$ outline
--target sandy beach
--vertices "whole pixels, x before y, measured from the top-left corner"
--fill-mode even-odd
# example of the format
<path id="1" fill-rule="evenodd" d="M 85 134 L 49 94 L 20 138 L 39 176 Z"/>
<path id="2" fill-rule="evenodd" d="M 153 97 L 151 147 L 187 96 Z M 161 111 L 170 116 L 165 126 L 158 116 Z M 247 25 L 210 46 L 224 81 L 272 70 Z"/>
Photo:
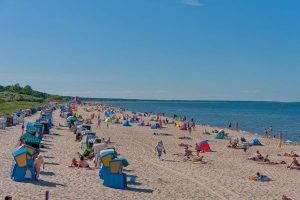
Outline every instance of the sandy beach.
<path id="1" fill-rule="evenodd" d="M 291 163 L 292 158 L 276 155 L 292 151 L 299 151 L 299 146 L 285 145 L 280 149 L 276 148 L 277 141 L 272 139 L 260 138 L 264 146 L 252 147 L 246 151 L 227 148 L 228 140 L 217 140 L 211 135 L 202 135 L 205 129 L 210 132 L 217 127 L 202 126 L 197 125 L 196 130 L 190 134 L 186 131 L 181 131 L 172 124 L 166 125 L 160 130 L 152 130 L 148 127 L 138 127 L 135 123 L 130 127 L 125 127 L 120 124 L 107 127 L 103 122 L 101 128 L 96 127 L 96 120 L 93 120 L 93 130 L 100 136 L 106 138 L 110 137 L 118 152 L 129 161 L 130 165 L 124 170 L 127 174 L 137 176 L 137 184 L 129 185 L 127 190 L 120 190 L 108 188 L 103 185 L 98 175 L 99 169 L 92 170 L 67 168 L 73 158 L 77 158 L 77 152 L 81 152 L 81 143 L 75 141 L 75 135 L 67 128 L 60 130 L 52 129 L 53 133 L 44 137 L 43 143 L 46 147 L 42 152 L 46 162 L 45 170 L 41 173 L 40 180 L 35 182 L 15 182 L 10 179 L 10 170 L 13 159 L 11 153 L 15 150 L 17 142 L 21 134 L 21 126 L 12 127 L 0 132 L 0 148 L 1 156 L 0 179 L 0 200 L 6 195 L 12 195 L 13 199 L 22 200 L 32 199 L 33 200 L 44 199 L 45 191 L 50 191 L 50 199 L 68 199 L 72 200 L 87 199 L 198 199 L 213 200 L 217 199 L 226 200 L 250 199 L 279 200 L 284 195 L 296 200 L 300 198 L 300 170 L 288 170 L 286 165 L 261 165 L 247 159 L 258 150 L 264 155 L 268 154 L 272 161 Z M 193 150 L 195 143 L 209 139 L 209 144 L 213 152 L 201 153 L 208 164 L 194 164 L 190 161 L 184 161 L 183 156 L 175 155 L 183 152 L 183 148 L 177 145 L 183 143 L 191 145 Z M 159 140 L 163 141 L 167 152 L 162 162 L 155 155 L 154 147 Z M 271 182 L 257 182 L 248 180 L 248 176 L 253 175 L 257 172 L 261 172 L 271 178 Z M 249 141 L 256 136 L 226 129 L 229 136 L 236 137 L 244 136 Z M 65 124 L 66 120 L 59 116 L 60 110 L 53 112 L 54 125 Z M 79 111 L 86 119 L 92 112 L 84 112 L 83 107 L 79 107 Z M 26 122 L 35 120 L 38 116 L 38 114 L 25 119 Z M 153 132 L 170 134 L 169 136 L 159 135 L 153 135 Z M 183 136 L 191 137 L 191 140 L 178 138 Z"/>

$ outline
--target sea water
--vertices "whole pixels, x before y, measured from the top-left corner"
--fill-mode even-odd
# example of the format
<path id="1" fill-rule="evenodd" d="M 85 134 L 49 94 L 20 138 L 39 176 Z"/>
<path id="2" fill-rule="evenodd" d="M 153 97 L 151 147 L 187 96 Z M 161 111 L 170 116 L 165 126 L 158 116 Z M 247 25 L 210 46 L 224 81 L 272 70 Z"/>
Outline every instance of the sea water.
<path id="1" fill-rule="evenodd" d="M 300 103 L 265 102 L 226 101 L 162 101 L 140 100 L 108 100 L 103 102 L 110 106 L 124 108 L 132 111 L 149 112 L 156 113 L 160 112 L 165 113 L 166 116 L 172 116 L 175 114 L 182 117 L 185 116 L 189 119 L 194 118 L 198 124 L 205 124 L 224 128 L 228 127 L 229 123 L 238 123 L 241 130 L 253 133 L 264 135 L 265 133 L 265 128 L 269 129 L 272 125 L 273 131 L 273 135 L 277 135 L 279 131 L 281 131 L 284 139 L 295 141 L 300 141 Z"/>

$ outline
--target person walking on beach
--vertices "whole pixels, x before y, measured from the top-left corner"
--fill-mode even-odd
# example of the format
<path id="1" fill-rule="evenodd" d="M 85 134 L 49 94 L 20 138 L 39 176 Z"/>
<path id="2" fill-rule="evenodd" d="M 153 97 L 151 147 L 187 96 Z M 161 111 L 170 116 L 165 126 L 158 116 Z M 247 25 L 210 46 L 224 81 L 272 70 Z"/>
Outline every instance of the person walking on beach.
<path id="1" fill-rule="evenodd" d="M 268 137 L 268 131 L 266 127 L 265 130 L 265 135 L 268 139 L 269 135 Z"/>
<path id="2" fill-rule="evenodd" d="M 232 127 L 232 125 L 230 121 L 228 128 L 231 129 Z"/>
<path id="3" fill-rule="evenodd" d="M 159 141 L 155 148 L 155 152 L 159 153 L 158 154 L 158 158 L 161 159 L 162 153 L 163 151 L 165 155 L 166 153 L 166 152 L 162 141 Z"/>

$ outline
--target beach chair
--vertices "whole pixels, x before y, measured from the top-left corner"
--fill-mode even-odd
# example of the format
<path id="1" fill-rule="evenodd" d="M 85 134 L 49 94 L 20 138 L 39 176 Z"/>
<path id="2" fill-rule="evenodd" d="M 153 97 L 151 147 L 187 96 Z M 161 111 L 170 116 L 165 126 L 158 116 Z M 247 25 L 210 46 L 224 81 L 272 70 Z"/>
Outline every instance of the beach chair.
<path id="1" fill-rule="evenodd" d="M 3 131 L 6 127 L 6 118 L 0 118 L 0 129 L 3 129 Z"/>
<path id="2" fill-rule="evenodd" d="M 122 173 L 123 167 L 125 167 L 129 165 L 128 161 L 124 158 L 116 158 L 112 160 L 109 162 L 110 174 L 104 178 L 103 186 L 104 185 L 108 187 L 119 189 L 123 189 L 127 188 L 127 175 L 124 173 Z"/>
<path id="3" fill-rule="evenodd" d="M 102 180 L 103 179 L 110 174 L 110 170 L 109 165 L 110 167 L 110 161 L 115 158 L 117 157 L 116 152 L 112 149 L 108 149 L 110 150 L 104 150 L 100 152 L 100 156 L 99 157 L 101 161 L 102 165 L 100 170 L 99 172 L 99 176 Z"/>
<path id="4" fill-rule="evenodd" d="M 97 138 L 96 133 L 87 131 L 86 132 L 84 131 L 82 132 L 81 133 L 80 139 L 81 141 L 81 149 L 84 149 L 88 148 L 89 143 L 89 139 L 93 138 L 93 139 Z"/>
<path id="5" fill-rule="evenodd" d="M 36 172 L 33 166 L 34 162 L 33 158 L 32 157 L 34 152 L 34 148 L 30 146 L 24 145 L 22 145 L 12 154 L 14 158 L 13 164 L 11 170 L 11 179 L 15 181 L 24 181 L 25 179 L 32 180 L 36 180 L 36 175 L 35 177 Z"/>
<path id="6" fill-rule="evenodd" d="M 93 150 L 95 158 L 95 162 L 94 160 L 95 166 L 96 168 L 100 168 L 101 160 L 99 157 L 100 156 L 100 152 L 103 152 L 103 150 L 111 149 L 113 149 L 113 146 L 111 145 L 109 145 L 105 143 L 98 143 L 93 145 Z M 111 151 L 113 150 L 109 150 Z"/>

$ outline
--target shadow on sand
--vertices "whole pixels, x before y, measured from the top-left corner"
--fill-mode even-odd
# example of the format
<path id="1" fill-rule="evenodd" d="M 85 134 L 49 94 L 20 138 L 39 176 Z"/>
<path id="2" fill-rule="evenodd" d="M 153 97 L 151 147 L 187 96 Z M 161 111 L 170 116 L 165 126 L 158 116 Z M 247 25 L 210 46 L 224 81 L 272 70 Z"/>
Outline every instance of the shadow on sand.
<path id="1" fill-rule="evenodd" d="M 57 133 L 54 133 L 50 135 L 57 136 L 62 136 L 62 135 Z"/>
<path id="2" fill-rule="evenodd" d="M 44 158 L 50 158 L 48 159 L 54 158 L 56 157 L 50 156 L 44 156 Z"/>
<path id="3" fill-rule="evenodd" d="M 54 176 L 56 174 L 52 172 L 47 172 L 41 171 L 40 174 L 46 176 Z"/>
<path id="4" fill-rule="evenodd" d="M 154 190 L 150 189 L 136 188 L 134 188 L 128 187 L 126 190 L 134 192 L 143 193 L 153 193 Z"/>
<path id="5" fill-rule="evenodd" d="M 172 160 L 164 159 L 161 161 L 170 162 L 179 162 L 181 161 Z"/>
<path id="6" fill-rule="evenodd" d="M 37 185 L 43 187 L 54 187 L 52 188 L 59 186 L 64 186 L 62 187 L 66 186 L 63 184 L 52 182 L 47 181 L 43 180 L 39 180 L 37 181 L 25 181 L 23 182 L 34 184 L 32 185 Z"/>
<path id="7" fill-rule="evenodd" d="M 123 169 L 124 172 L 134 172 L 136 170 L 133 170 Z M 129 176 L 128 174 L 127 176 Z"/>
<path id="8" fill-rule="evenodd" d="M 45 162 L 45 165 L 60 165 L 58 163 L 52 162 Z"/>

